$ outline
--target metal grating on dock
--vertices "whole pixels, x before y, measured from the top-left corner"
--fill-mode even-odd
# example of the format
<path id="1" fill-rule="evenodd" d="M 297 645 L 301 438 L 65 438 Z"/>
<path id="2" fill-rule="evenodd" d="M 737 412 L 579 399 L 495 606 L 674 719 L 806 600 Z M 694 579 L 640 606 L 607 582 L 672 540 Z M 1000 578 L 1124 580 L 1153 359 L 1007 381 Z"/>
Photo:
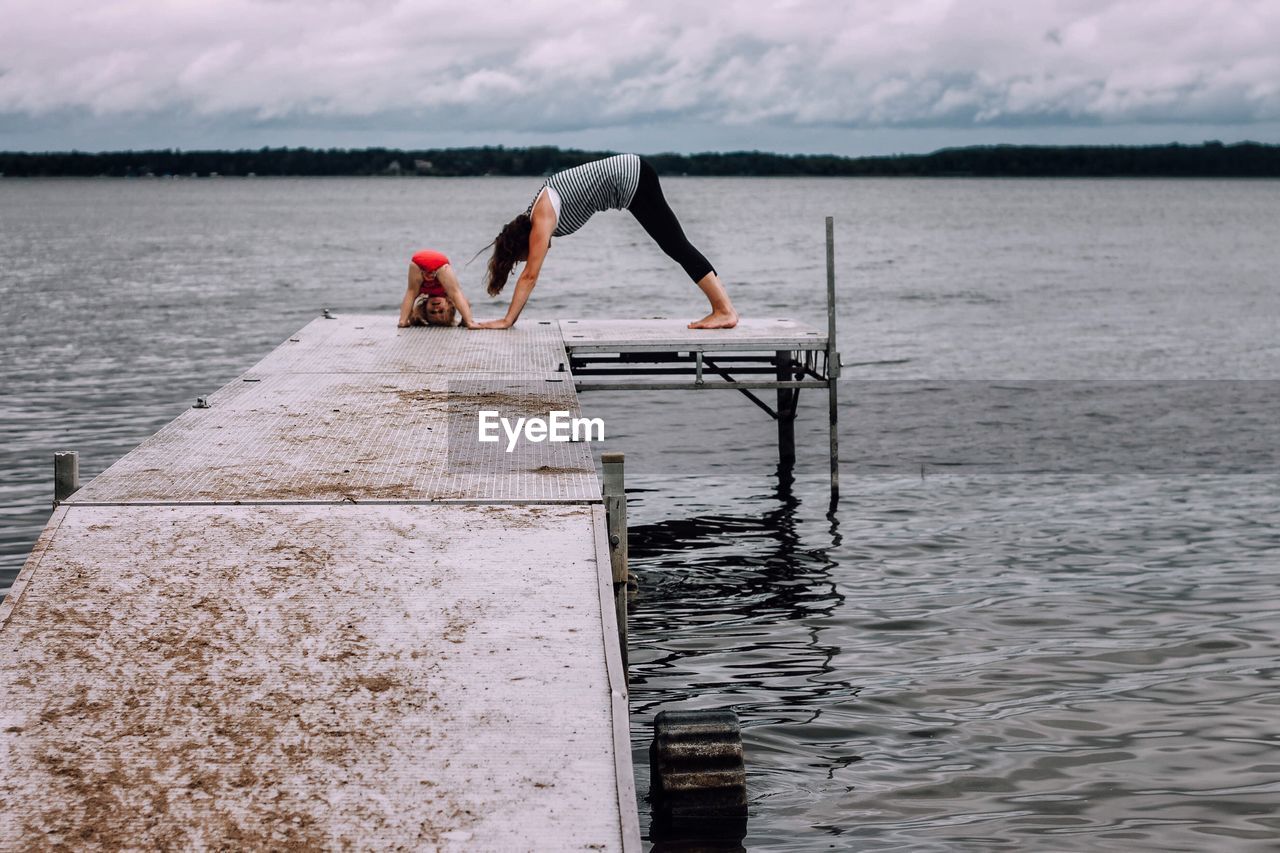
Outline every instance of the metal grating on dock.
<path id="1" fill-rule="evenodd" d="M 312 322 L 252 369 L 179 417 L 72 496 L 58 509 L 0 611 L 0 847 L 479 849 L 638 849 L 639 835 L 610 561 L 600 493 L 589 448 L 581 443 L 477 444 L 476 410 L 491 407 L 506 417 L 580 411 L 557 324 L 532 322 L 519 331 L 479 333 L 456 329 L 398 329 L 389 317 L 344 316 Z"/>
<path id="2" fill-rule="evenodd" d="M 339 315 L 331 319 L 317 319 L 297 333 L 247 372 L 251 376 L 275 373 L 442 373 L 458 376 L 479 374 L 512 377 L 539 377 L 565 369 L 564 349 L 556 321 L 530 320 L 496 335 L 477 334 L 462 328 L 396 328 L 394 316 Z"/>
<path id="3" fill-rule="evenodd" d="M 521 443 L 509 454 L 504 442 L 476 445 L 476 409 L 492 406 L 506 414 L 545 415 L 553 409 L 581 415 L 572 383 L 560 379 L 452 378 L 442 375 L 391 373 L 357 377 L 350 374 L 269 374 L 256 381 L 233 382 L 208 398 L 209 408 L 191 408 L 74 495 L 72 504 L 308 502 L 530 502 L 599 501 L 599 487 L 589 448 L 583 443 Z"/>

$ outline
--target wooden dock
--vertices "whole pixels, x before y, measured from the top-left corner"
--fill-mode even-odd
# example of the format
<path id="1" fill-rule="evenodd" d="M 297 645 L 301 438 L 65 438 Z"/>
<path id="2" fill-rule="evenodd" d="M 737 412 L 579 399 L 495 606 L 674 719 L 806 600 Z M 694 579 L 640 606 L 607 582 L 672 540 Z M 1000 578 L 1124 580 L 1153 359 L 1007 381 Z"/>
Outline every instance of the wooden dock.
<path id="1" fill-rule="evenodd" d="M 237 379 L 186 412 L 59 505 L 0 610 L 0 848 L 183 848 L 540 849 L 639 850 L 640 841 L 629 737 L 627 700 L 604 504 L 587 443 L 522 443 L 514 450 L 474 441 L 477 410 L 580 413 L 576 390 L 663 373 L 659 386 L 686 377 L 692 387 L 777 388 L 780 403 L 803 387 L 834 387 L 827 336 L 790 321 L 754 321 L 728 332 L 691 332 L 666 321 L 524 321 L 513 330 L 399 329 L 385 315 L 318 318 Z M 724 379 L 727 365 L 769 373 L 766 379 Z"/>

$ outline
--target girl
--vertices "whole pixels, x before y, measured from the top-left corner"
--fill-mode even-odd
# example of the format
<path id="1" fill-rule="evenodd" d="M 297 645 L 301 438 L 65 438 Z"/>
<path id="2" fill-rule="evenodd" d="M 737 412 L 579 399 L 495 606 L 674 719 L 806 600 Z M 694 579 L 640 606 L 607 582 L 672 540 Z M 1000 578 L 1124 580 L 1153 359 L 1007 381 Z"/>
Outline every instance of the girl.
<path id="1" fill-rule="evenodd" d="M 566 236 L 578 230 L 594 213 L 612 209 L 628 209 L 666 254 L 678 262 L 709 300 L 711 313 L 688 326 L 695 329 L 733 328 L 740 319 L 710 262 L 687 240 L 679 223 L 665 200 L 654 167 L 635 154 L 623 154 L 591 162 L 555 174 L 546 180 L 527 211 L 509 222 L 494 241 L 494 250 L 488 265 L 488 293 L 495 296 L 503 289 L 517 260 L 525 263 L 505 318 L 477 324 L 479 328 L 509 329 L 516 322 L 535 285 L 552 237 Z"/>
<path id="2" fill-rule="evenodd" d="M 408 286 L 401 305 L 398 327 L 406 327 L 412 325 L 437 325 L 452 326 L 456 323 L 455 310 L 461 314 L 463 324 L 468 328 L 478 328 L 472 316 L 469 304 L 464 295 L 447 257 L 441 253 L 430 250 L 423 250 L 413 255 L 408 272 Z"/>

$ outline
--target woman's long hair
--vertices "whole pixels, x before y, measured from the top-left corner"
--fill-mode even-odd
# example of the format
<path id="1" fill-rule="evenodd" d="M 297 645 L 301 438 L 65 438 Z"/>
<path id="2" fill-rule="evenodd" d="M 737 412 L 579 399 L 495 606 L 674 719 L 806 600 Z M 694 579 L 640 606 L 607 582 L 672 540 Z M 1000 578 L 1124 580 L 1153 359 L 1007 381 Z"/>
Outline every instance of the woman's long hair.
<path id="1" fill-rule="evenodd" d="M 527 260 L 529 241 L 532 225 L 530 215 L 521 214 L 505 225 L 493 242 L 494 250 L 488 265 L 487 291 L 490 296 L 497 296 L 503 289 L 516 262 Z"/>

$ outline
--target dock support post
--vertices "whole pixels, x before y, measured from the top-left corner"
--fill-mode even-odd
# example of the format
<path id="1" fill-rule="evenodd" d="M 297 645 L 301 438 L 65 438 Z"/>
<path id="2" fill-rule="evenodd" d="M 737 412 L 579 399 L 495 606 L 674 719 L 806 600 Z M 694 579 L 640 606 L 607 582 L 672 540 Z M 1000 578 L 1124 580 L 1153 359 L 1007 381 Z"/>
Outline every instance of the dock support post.
<path id="1" fill-rule="evenodd" d="M 624 466 L 624 454 L 616 452 L 602 453 L 603 481 L 603 490 L 610 549 L 613 590 L 623 668 L 625 674 L 628 668 L 627 591 L 629 573 Z"/>
<path id="2" fill-rule="evenodd" d="M 79 489 L 78 451 L 61 451 L 54 453 L 54 504 L 55 508 Z"/>
<path id="3" fill-rule="evenodd" d="M 826 239 L 828 339 L 827 344 L 827 380 L 829 403 L 829 431 L 830 483 L 831 487 L 830 508 L 834 511 L 839 499 L 838 409 L 837 384 L 840 374 L 840 355 L 836 347 L 835 276 L 834 236 L 833 217 L 829 216 L 825 219 Z"/>
<path id="4" fill-rule="evenodd" d="M 778 424 L 779 464 L 784 469 L 793 468 L 795 461 L 795 427 L 796 407 L 799 389 L 789 389 L 779 388 L 776 393 L 776 406 L 775 410 Z M 790 381 L 795 377 L 792 363 L 793 353 L 789 351 L 776 351 L 775 356 L 776 375 L 778 382 Z"/>

